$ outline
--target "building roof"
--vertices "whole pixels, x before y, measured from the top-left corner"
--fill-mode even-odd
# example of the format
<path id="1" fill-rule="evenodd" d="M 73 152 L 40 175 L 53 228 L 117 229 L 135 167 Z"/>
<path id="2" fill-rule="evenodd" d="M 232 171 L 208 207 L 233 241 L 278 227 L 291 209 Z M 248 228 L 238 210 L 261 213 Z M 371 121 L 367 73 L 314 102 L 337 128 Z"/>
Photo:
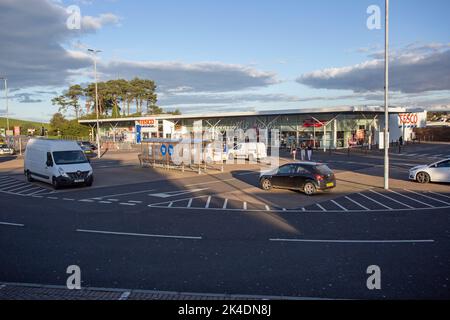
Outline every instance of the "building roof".
<path id="1" fill-rule="evenodd" d="M 192 114 L 180 115 L 170 115 L 166 114 L 162 115 L 148 116 L 124 118 L 115 118 L 99 119 L 99 122 L 103 123 L 108 122 L 130 122 L 149 119 L 168 120 L 193 119 L 202 119 L 223 118 L 242 117 L 265 116 L 292 115 L 317 114 L 332 113 L 384 113 L 384 106 L 342 106 L 340 107 L 333 107 L 301 109 L 274 110 L 264 111 L 236 112 Z M 400 107 L 389 107 L 389 113 L 399 113 L 406 112 L 406 108 Z M 79 120 L 79 123 L 86 124 L 95 122 L 98 120 L 93 119 L 91 120 Z"/>

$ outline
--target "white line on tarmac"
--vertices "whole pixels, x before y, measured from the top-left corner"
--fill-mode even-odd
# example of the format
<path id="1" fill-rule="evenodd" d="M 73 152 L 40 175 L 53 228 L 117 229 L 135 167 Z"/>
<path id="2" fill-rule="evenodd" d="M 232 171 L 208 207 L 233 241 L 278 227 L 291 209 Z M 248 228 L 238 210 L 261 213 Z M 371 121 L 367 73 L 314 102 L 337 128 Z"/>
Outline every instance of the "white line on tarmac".
<path id="1" fill-rule="evenodd" d="M 192 198 L 190 199 L 189 200 L 187 207 L 187 208 L 191 208 L 193 200 Z"/>
<path id="2" fill-rule="evenodd" d="M 420 203 L 428 207 L 434 208 L 436 207 L 429 204 L 418 200 L 408 196 L 392 190 L 387 190 L 390 192 L 406 198 L 416 202 L 419 203 Z"/>
<path id="3" fill-rule="evenodd" d="M 36 187 L 32 188 L 20 191 L 20 192 L 17 193 L 20 194 L 24 194 L 26 191 L 28 196 L 29 195 L 31 194 L 27 193 L 33 190 L 41 189 L 41 187 Z"/>
<path id="4" fill-rule="evenodd" d="M 318 203 L 316 204 L 322 211 L 326 212 L 327 210 L 319 204 Z"/>
<path id="5" fill-rule="evenodd" d="M 443 203 L 447 205 L 450 205 L 450 203 L 428 196 L 421 193 L 416 192 L 411 190 L 408 190 L 404 189 L 405 191 L 413 193 L 423 197 L 428 198 L 435 201 Z"/>
<path id="6" fill-rule="evenodd" d="M 243 210 L 247 210 L 247 202 L 243 202 Z"/>
<path id="7" fill-rule="evenodd" d="M 333 200 L 331 200 L 331 202 L 342 209 L 342 210 L 347 211 L 348 211 L 348 209 L 344 207 L 335 201 Z"/>
<path id="8" fill-rule="evenodd" d="M 394 210 L 394 209 L 377 201 L 378 200 L 373 199 L 368 196 L 365 195 L 361 193 L 358 193 L 359 195 L 364 197 L 365 198 L 366 198 L 371 201 L 378 204 L 379 205 L 391 211 Z"/>
<path id="9" fill-rule="evenodd" d="M 136 204 L 132 203 L 120 203 L 120 205 L 127 206 L 136 206 Z"/>
<path id="10" fill-rule="evenodd" d="M 362 208 L 367 211 L 370 211 L 370 209 L 364 206 L 358 202 L 354 200 L 347 196 L 345 196 L 346 199 L 352 202 L 358 206 Z"/>
<path id="11" fill-rule="evenodd" d="M 450 196 L 448 196 L 443 194 L 430 191 L 426 192 L 429 193 L 439 196 L 441 196 L 447 198 L 449 198 L 450 200 Z"/>
<path id="12" fill-rule="evenodd" d="M 208 209 L 209 208 L 212 197 L 210 196 L 209 196 L 206 203 L 205 208 Z"/>
<path id="13" fill-rule="evenodd" d="M 227 209 L 228 201 L 228 199 L 226 199 L 224 200 L 223 209 Z"/>
<path id="14" fill-rule="evenodd" d="M 184 236 L 165 235 L 147 234 L 130 233 L 114 232 L 108 231 L 88 230 L 78 229 L 75 231 L 82 233 L 100 234 L 107 235 L 131 236 L 140 237 L 159 238 L 176 239 L 197 240 L 202 240 L 202 237 Z"/>
<path id="15" fill-rule="evenodd" d="M 24 182 L 17 182 L 19 183 L 15 183 L 8 185 L 10 186 L 2 187 L 2 189 L 0 189 L 0 191 L 7 191 L 5 190 L 10 189 L 18 186 L 24 184 Z"/>
<path id="16" fill-rule="evenodd" d="M 92 199 L 100 200 L 100 199 L 116 197 L 130 195 L 145 193 L 155 191 L 155 189 L 150 189 L 152 190 L 147 190 L 132 192 L 119 194 L 107 195 L 99 197 L 93 198 Z"/>
<path id="17" fill-rule="evenodd" d="M 267 205 L 265 205 L 265 207 L 266 211 L 270 211 L 270 207 Z"/>
<path id="18" fill-rule="evenodd" d="M 367 243 L 381 244 L 404 243 L 433 243 L 436 241 L 432 240 L 324 240 L 302 239 L 270 239 L 270 241 L 275 242 L 288 242 L 311 243 L 350 243 L 348 244 L 355 243 Z"/>
<path id="19" fill-rule="evenodd" d="M 5 222 L 0 222 L 0 225 L 8 226 L 19 227 L 23 227 L 26 225 L 22 224 L 11 223 Z"/>
<path id="20" fill-rule="evenodd" d="M 369 190 L 369 191 L 385 198 L 395 202 L 408 208 L 413 209 L 415 208 L 411 206 L 402 202 L 385 195 L 381 193 L 377 192 L 373 190 Z"/>

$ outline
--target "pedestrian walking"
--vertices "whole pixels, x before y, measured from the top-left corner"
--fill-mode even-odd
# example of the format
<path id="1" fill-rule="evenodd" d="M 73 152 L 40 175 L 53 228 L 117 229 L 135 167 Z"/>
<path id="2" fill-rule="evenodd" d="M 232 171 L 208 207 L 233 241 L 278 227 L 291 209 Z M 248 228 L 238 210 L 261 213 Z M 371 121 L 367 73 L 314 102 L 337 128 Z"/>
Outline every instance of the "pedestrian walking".
<path id="1" fill-rule="evenodd" d="M 308 161 L 311 161 L 312 159 L 313 149 L 311 145 L 312 144 L 309 144 L 307 150 Z"/>

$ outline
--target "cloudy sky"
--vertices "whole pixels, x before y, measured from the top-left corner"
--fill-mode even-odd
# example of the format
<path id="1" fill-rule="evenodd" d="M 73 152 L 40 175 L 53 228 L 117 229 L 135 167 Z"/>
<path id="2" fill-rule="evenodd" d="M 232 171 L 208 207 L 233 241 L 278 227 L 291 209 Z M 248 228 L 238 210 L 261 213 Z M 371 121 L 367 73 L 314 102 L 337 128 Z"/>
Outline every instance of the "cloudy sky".
<path id="1" fill-rule="evenodd" d="M 384 31 L 367 29 L 368 6 L 377 5 L 384 11 L 384 0 L 316 0 L 231 0 L 223 1 L 201 0 L 167 0 L 161 1 L 115 0 L 0 0 L 0 77 L 7 76 L 10 89 L 10 113 L 12 117 L 46 121 L 58 108 L 52 106 L 50 100 L 70 84 L 92 82 L 92 59 L 87 53 L 87 48 L 101 49 L 99 68 L 101 80 L 138 77 L 154 79 L 158 85 L 159 105 L 169 110 L 179 108 L 186 113 L 194 112 L 307 108 L 343 105 L 382 104 Z M 447 16 L 450 11 L 450 0 L 393 0 L 391 6 L 391 78 L 393 104 L 413 106 L 450 105 L 450 21 Z M 80 28 L 72 28 L 71 14 L 68 9 L 75 4 L 81 11 Z M 5 99 L 0 98 L 0 115 L 5 111 Z"/>

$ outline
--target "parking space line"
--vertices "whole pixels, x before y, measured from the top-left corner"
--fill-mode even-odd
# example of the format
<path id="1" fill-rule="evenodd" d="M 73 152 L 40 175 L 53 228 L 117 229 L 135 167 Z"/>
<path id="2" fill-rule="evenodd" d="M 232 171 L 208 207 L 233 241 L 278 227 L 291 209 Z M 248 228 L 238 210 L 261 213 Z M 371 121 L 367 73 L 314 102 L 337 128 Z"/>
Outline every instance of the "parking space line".
<path id="1" fill-rule="evenodd" d="M 436 240 L 421 240 L 423 239 L 417 240 L 335 240 L 303 239 L 269 239 L 270 241 L 275 242 L 288 242 L 311 243 L 331 243 L 352 244 L 356 244 L 360 243 L 362 244 L 366 243 L 366 244 L 370 243 L 377 244 L 391 244 L 396 243 L 400 244 L 405 243 L 434 243 Z"/>
<path id="2" fill-rule="evenodd" d="M 145 193 L 154 191 L 156 190 L 152 189 L 150 190 L 146 190 L 133 192 L 118 194 L 107 195 L 99 197 L 94 198 L 96 199 L 102 199 L 112 197 L 116 197 L 130 195 Z"/>
<path id="3" fill-rule="evenodd" d="M 243 202 L 243 210 L 247 210 L 247 202 Z"/>
<path id="4" fill-rule="evenodd" d="M 392 190 L 387 190 L 390 192 L 406 198 L 411 200 L 422 204 L 428 207 L 435 208 L 435 206 L 433 206 L 424 202 L 421 201 L 408 196 Z"/>
<path id="5" fill-rule="evenodd" d="M 99 201 L 100 204 L 112 204 L 112 202 L 108 201 Z"/>
<path id="6" fill-rule="evenodd" d="M 31 190 L 37 188 L 29 185 L 30 184 L 26 184 L 20 187 L 15 188 L 11 190 L 8 191 L 11 192 L 16 193 L 14 192 L 20 193 L 21 193 L 21 192 L 16 192 L 23 189 L 26 189 L 22 191 L 23 192 L 25 192 L 27 190 Z"/>
<path id="7" fill-rule="evenodd" d="M 213 197 L 209 196 L 208 195 L 207 203 L 206 201 L 205 209 L 208 209 L 210 205 L 211 199 Z"/>
<path id="8" fill-rule="evenodd" d="M 331 201 L 331 202 L 340 208 L 345 211 L 349 211 L 349 210 L 338 203 L 336 201 L 332 200 Z"/>
<path id="9" fill-rule="evenodd" d="M 40 190 L 29 195 L 33 196 L 45 191 L 50 191 L 46 189 L 41 189 L 43 190 Z"/>
<path id="10" fill-rule="evenodd" d="M 18 182 L 16 183 L 11 184 L 8 186 L 4 187 L 1 189 L 0 190 L 1 191 L 7 191 L 9 189 L 14 188 L 18 186 L 23 184 L 23 182 Z"/>
<path id="11" fill-rule="evenodd" d="M 187 207 L 187 208 L 191 208 L 192 206 L 193 199 L 192 198 L 190 199 L 189 200 Z"/>
<path id="12" fill-rule="evenodd" d="M 136 206 L 136 204 L 130 203 L 120 203 L 120 205 L 127 206 Z"/>
<path id="13" fill-rule="evenodd" d="M 140 237 L 157 238 L 175 239 L 196 240 L 202 240 L 202 237 L 186 236 L 161 235 L 151 234 L 128 233 L 118 232 L 106 231 L 90 230 L 77 229 L 76 232 L 85 233 L 97 234 L 108 235 L 130 236 Z"/>
<path id="14" fill-rule="evenodd" d="M 43 188 L 39 187 L 34 187 L 29 189 L 28 189 L 20 191 L 20 192 L 17 193 L 20 194 L 24 194 L 26 191 L 27 195 L 31 195 L 30 194 L 29 192 L 33 190 L 40 190 Z"/>
<path id="15" fill-rule="evenodd" d="M 267 205 L 265 205 L 266 212 L 267 211 L 271 211 L 269 206 Z"/>
<path id="16" fill-rule="evenodd" d="M 26 225 L 22 224 L 12 223 L 4 222 L 0 222 L 0 225 L 6 226 L 19 227 L 23 227 Z"/>
<path id="17" fill-rule="evenodd" d="M 362 196 L 375 203 L 391 211 L 394 210 L 394 209 L 388 206 L 383 204 L 376 200 L 371 198 L 370 197 L 365 195 L 362 193 L 358 193 L 358 195 Z M 371 211 L 373 211 L 372 209 Z"/>
<path id="18" fill-rule="evenodd" d="M 142 204 L 142 201 L 138 201 L 130 200 L 129 203 Z"/>
<path id="19" fill-rule="evenodd" d="M 367 211 L 370 211 L 370 209 L 369 209 L 358 202 L 354 200 L 347 196 L 345 196 L 345 198 L 353 203 Z"/>
<path id="20" fill-rule="evenodd" d="M 447 198 L 449 198 L 450 200 L 450 196 L 448 196 L 443 194 L 430 191 L 426 192 L 429 193 L 439 196 L 441 196 Z"/>
<path id="21" fill-rule="evenodd" d="M 428 196 L 421 193 L 416 192 L 411 190 L 408 190 L 404 189 L 405 191 L 413 193 L 423 197 L 428 198 L 435 201 L 443 203 L 447 205 L 450 205 L 450 203 Z"/>
<path id="22" fill-rule="evenodd" d="M 222 210 L 223 209 L 227 209 L 228 199 L 225 199 L 224 202 Z"/>
<path id="23" fill-rule="evenodd" d="M 373 190 L 368 190 L 371 192 L 379 195 L 383 197 L 399 204 L 411 209 L 413 209 L 415 208 L 411 206 L 402 202 L 385 195 L 381 193 L 377 192 Z"/>
<path id="24" fill-rule="evenodd" d="M 175 202 L 170 202 L 168 206 L 168 208 L 172 208 L 174 203 Z"/>
<path id="25" fill-rule="evenodd" d="M 327 210 L 319 204 L 318 203 L 316 204 L 322 211 L 326 212 Z"/>

